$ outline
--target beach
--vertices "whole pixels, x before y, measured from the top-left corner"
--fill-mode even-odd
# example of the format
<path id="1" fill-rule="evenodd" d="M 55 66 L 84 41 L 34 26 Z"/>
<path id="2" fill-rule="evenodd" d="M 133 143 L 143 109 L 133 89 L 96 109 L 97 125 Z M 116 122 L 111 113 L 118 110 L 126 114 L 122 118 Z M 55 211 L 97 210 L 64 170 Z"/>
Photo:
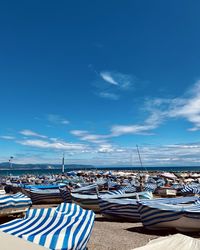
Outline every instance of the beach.
<path id="1" fill-rule="evenodd" d="M 119 222 L 109 221 L 105 218 L 100 215 L 96 215 L 96 217 L 92 234 L 88 244 L 88 250 L 128 250 L 136 248 L 142 246 L 146 245 L 149 241 L 160 237 L 178 233 L 176 230 L 152 231 L 145 229 L 142 225 L 142 223 L 132 222 L 134 223 L 126 222 Z M 200 233 L 193 233 L 188 235 L 200 239 Z"/>

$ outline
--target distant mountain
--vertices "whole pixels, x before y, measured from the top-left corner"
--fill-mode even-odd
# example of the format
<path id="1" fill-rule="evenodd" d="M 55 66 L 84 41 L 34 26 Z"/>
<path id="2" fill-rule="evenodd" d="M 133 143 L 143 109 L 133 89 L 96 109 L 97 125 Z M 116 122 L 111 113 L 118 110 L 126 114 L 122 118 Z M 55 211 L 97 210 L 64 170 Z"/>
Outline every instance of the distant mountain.
<path id="1" fill-rule="evenodd" d="M 24 170 L 45 169 L 57 169 L 61 168 L 61 164 L 19 164 L 13 163 L 12 165 L 12 169 L 15 170 Z M 67 168 L 74 169 L 88 169 L 95 168 L 94 166 L 90 165 L 69 164 L 65 164 L 66 169 Z M 3 162 L 1 163 L 0 164 L 0 170 L 10 170 L 11 168 L 10 163 L 8 162 Z"/>

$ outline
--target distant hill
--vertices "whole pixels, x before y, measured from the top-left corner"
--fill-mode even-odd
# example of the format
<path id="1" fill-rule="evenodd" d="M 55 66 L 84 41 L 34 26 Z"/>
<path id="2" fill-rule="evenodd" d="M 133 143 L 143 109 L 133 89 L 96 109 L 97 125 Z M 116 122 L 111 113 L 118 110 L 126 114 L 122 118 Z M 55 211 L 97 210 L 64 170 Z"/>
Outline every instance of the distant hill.
<path id="1" fill-rule="evenodd" d="M 12 170 L 25 170 L 47 169 L 57 169 L 61 168 L 61 164 L 19 164 L 13 163 L 12 166 Z M 69 164 L 65 164 L 66 169 L 67 168 L 74 169 L 84 169 L 84 168 L 88 169 L 95 168 L 94 166 L 90 165 Z M 4 162 L 0 163 L 0 170 L 10 170 L 11 168 L 9 162 Z"/>

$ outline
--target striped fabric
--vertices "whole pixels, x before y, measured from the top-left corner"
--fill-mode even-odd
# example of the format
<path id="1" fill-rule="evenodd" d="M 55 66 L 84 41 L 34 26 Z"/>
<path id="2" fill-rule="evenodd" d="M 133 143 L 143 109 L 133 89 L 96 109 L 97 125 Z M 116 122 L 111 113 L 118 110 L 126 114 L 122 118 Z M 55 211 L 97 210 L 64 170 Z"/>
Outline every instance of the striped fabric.
<path id="1" fill-rule="evenodd" d="M 119 189 L 121 190 L 115 190 L 103 192 L 99 192 L 99 195 L 118 195 L 126 193 L 123 191 L 125 190 Z"/>
<path id="2" fill-rule="evenodd" d="M 156 190 L 157 186 L 157 184 L 153 183 L 146 183 L 144 186 L 144 191 L 154 192 Z"/>
<path id="3" fill-rule="evenodd" d="M 28 191 L 30 195 L 31 201 L 32 199 L 33 204 L 37 204 L 56 203 L 60 203 L 62 202 L 62 198 L 59 189 L 48 189 L 44 190 L 36 189 L 35 188 Z"/>
<path id="4" fill-rule="evenodd" d="M 111 188 L 119 186 L 119 184 L 110 180 L 109 179 L 107 183 L 109 189 L 110 188 Z"/>
<path id="5" fill-rule="evenodd" d="M 73 190 L 72 192 L 75 193 L 81 193 L 90 194 L 91 192 L 96 193 L 97 188 L 98 190 L 98 186 L 95 182 L 95 184 L 92 184 L 78 188 Z"/>
<path id="6" fill-rule="evenodd" d="M 94 221 L 95 216 L 92 211 L 82 209 L 76 204 L 63 203 L 57 208 L 52 208 L 32 209 L 27 212 L 26 216 L 22 219 L 17 219 L 4 224 L 0 225 L 0 230 L 4 232 L 35 243 L 45 247 L 48 249 L 57 250 L 79 250 L 85 249 L 88 241 L 90 237 Z"/>
<path id="7" fill-rule="evenodd" d="M 72 203 L 72 199 L 70 190 L 66 187 L 68 186 L 60 188 L 59 189 L 60 193 L 62 198 L 65 203 Z"/>
<path id="8" fill-rule="evenodd" d="M 138 211 L 138 201 L 135 199 L 125 199 L 105 198 L 101 196 L 99 198 L 100 213 L 104 216 L 107 217 L 114 219 L 121 219 L 121 218 L 125 219 L 129 221 L 135 220 L 139 221 L 140 219 L 140 215 Z M 146 203 L 144 204 L 152 204 L 156 203 L 157 204 L 158 202 L 164 204 L 186 204 L 193 203 L 198 200 L 198 197 L 185 197 L 181 198 L 161 198 L 145 200 L 141 201 Z"/>
<path id="9" fill-rule="evenodd" d="M 138 212 L 139 210 L 141 220 L 144 226 L 151 229 L 159 227 L 166 227 L 175 228 L 179 230 L 181 230 L 178 223 L 179 219 L 184 218 L 182 217 L 193 219 L 193 222 L 189 223 L 182 223 L 182 227 L 184 227 L 184 230 L 191 230 L 196 227 L 196 221 L 198 230 L 200 230 L 200 205 L 194 203 L 190 205 L 178 204 L 174 205 L 170 204 L 162 203 L 159 201 L 153 202 L 145 201 L 141 201 L 140 200 Z"/>
<path id="10" fill-rule="evenodd" d="M 86 209 L 91 209 L 96 212 L 100 212 L 99 204 L 98 200 L 98 196 L 96 193 L 95 195 L 75 194 L 71 193 L 73 202 L 77 203 L 78 204 L 82 207 Z M 112 198 L 119 199 L 128 198 L 132 199 L 137 197 L 135 196 L 137 196 L 142 199 L 151 199 L 152 197 L 152 193 L 148 192 L 132 193 L 125 193 L 120 190 L 116 190 L 118 191 L 102 192 L 100 192 L 99 195 L 100 197 L 109 199 Z"/>
<path id="11" fill-rule="evenodd" d="M 135 189 L 137 188 L 131 185 L 127 185 L 127 186 L 121 188 L 120 190 L 121 190 L 125 193 L 131 193 L 136 192 L 137 189 Z"/>
<path id="12" fill-rule="evenodd" d="M 173 183 L 172 188 L 177 190 L 181 190 L 185 187 L 181 184 L 174 184 Z"/>
<path id="13" fill-rule="evenodd" d="M 189 194 L 200 194 L 200 185 L 185 185 L 181 191 L 182 193 Z"/>
<path id="14" fill-rule="evenodd" d="M 106 184 L 107 182 L 107 180 L 103 179 L 97 179 L 96 184 L 100 186 L 102 186 Z"/>
<path id="15" fill-rule="evenodd" d="M 161 187 L 165 186 L 165 182 L 166 183 L 164 179 L 162 178 L 161 178 L 156 181 L 157 187 Z"/>
<path id="16" fill-rule="evenodd" d="M 135 199 L 107 199 L 100 196 L 99 199 L 100 212 L 103 216 L 108 217 L 114 219 L 125 219 L 129 221 L 135 220 L 138 221 L 140 220 L 140 216 L 138 212 L 138 207 L 137 200 Z"/>
<path id="17" fill-rule="evenodd" d="M 25 195 L 21 193 L 15 193 L 17 194 L 9 195 L 0 195 L 0 213 L 3 213 L 5 210 L 6 209 L 27 207 L 28 208 L 32 203 L 30 198 L 29 198 Z"/>

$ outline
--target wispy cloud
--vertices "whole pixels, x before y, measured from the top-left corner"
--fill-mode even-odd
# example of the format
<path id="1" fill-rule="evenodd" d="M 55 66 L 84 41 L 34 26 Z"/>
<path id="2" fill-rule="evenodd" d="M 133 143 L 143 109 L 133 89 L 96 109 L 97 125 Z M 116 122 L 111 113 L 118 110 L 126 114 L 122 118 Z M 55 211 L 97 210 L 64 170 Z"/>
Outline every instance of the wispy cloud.
<path id="1" fill-rule="evenodd" d="M 26 129 L 19 132 L 19 133 L 25 136 L 37 137 L 42 138 L 47 138 L 47 136 L 43 135 L 28 129 Z"/>
<path id="2" fill-rule="evenodd" d="M 136 78 L 130 75 L 121 73 L 120 72 L 112 71 L 104 71 L 100 72 L 100 77 L 106 82 L 112 85 L 115 85 L 118 89 L 123 90 L 129 90 L 134 84 L 136 80 Z"/>
<path id="3" fill-rule="evenodd" d="M 94 84 L 97 90 L 96 93 L 99 97 L 104 98 L 106 98 L 112 100 L 118 100 L 123 93 L 121 92 L 125 91 L 129 91 L 132 90 L 135 83 L 137 81 L 135 77 L 130 75 L 115 71 L 110 71 L 106 70 L 98 72 L 97 71 L 93 69 L 93 65 L 92 69 L 95 73 L 97 77 L 97 78 Z"/>
<path id="4" fill-rule="evenodd" d="M 70 143 L 63 141 L 53 141 L 53 142 L 45 140 L 38 140 L 34 139 L 34 140 L 29 139 L 27 140 L 22 140 L 17 142 L 22 145 L 34 147 L 39 148 L 47 149 L 62 150 L 84 150 L 88 147 L 86 145 L 82 144 Z"/>
<path id="5" fill-rule="evenodd" d="M 149 101 L 147 107 L 155 112 L 159 112 L 162 117 L 165 117 L 165 119 L 170 119 L 174 118 L 178 119 L 182 118 L 193 124 L 193 127 L 192 127 L 187 130 L 191 131 L 195 131 L 200 130 L 200 80 L 199 80 L 192 86 L 190 90 L 187 91 L 184 95 L 177 98 L 165 99 L 160 98 L 154 99 Z"/>
<path id="6" fill-rule="evenodd" d="M 73 130 L 69 132 L 71 133 L 71 134 L 78 137 L 79 139 L 83 141 L 87 141 L 93 143 L 99 144 L 107 142 L 106 141 L 105 139 L 109 136 L 103 135 L 92 134 L 87 131 L 81 130 Z"/>
<path id="7" fill-rule="evenodd" d="M 181 117 L 186 119 L 193 124 L 193 127 L 188 130 L 193 131 L 200 130 L 200 80 L 198 81 L 197 81 L 193 88 L 188 92 L 189 96 L 188 98 L 173 100 L 174 101 L 172 107 L 169 111 L 169 116 L 174 117 Z"/>
<path id="8" fill-rule="evenodd" d="M 112 73 L 107 71 L 102 71 L 104 72 L 100 72 L 100 75 L 104 81 L 108 82 L 110 84 L 115 85 L 119 85 L 119 83 L 114 79 L 115 77 Z"/>
<path id="9" fill-rule="evenodd" d="M 66 125 L 70 123 L 69 120 L 66 119 L 59 115 L 53 114 L 48 114 L 47 116 L 47 120 L 51 123 L 55 124 L 59 124 Z"/>
<path id="10" fill-rule="evenodd" d="M 100 92 L 99 95 L 100 97 L 113 100 L 117 100 L 121 97 L 118 95 L 113 93 L 105 92 Z"/>
<path id="11" fill-rule="evenodd" d="M 1 136 L 0 137 L 1 139 L 10 140 L 14 140 L 16 138 L 13 136 L 3 135 Z"/>
<path id="12" fill-rule="evenodd" d="M 109 153 L 114 152 L 115 149 L 114 148 L 111 144 L 103 144 L 99 145 L 99 148 L 97 150 L 98 153 Z"/>

